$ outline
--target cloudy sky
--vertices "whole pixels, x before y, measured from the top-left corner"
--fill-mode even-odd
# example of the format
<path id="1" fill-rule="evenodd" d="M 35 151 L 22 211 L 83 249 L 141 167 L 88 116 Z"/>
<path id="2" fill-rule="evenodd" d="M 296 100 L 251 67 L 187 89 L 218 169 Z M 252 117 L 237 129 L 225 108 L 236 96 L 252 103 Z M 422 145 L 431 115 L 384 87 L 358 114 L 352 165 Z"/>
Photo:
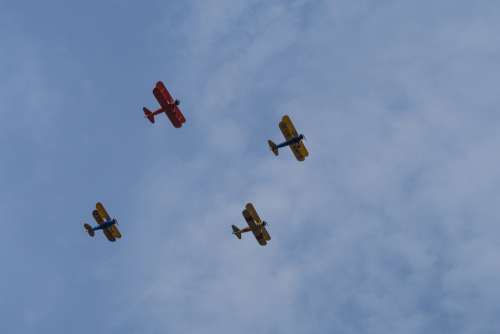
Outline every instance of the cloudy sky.
<path id="1" fill-rule="evenodd" d="M 0 266 L 0 333 L 381 333 L 498 333 L 500 326 L 500 131 L 500 3 L 496 1 L 317 0 L 117 1 L 5 1 L 0 1 Z M 188 122 L 178 130 L 162 117 L 153 125 L 144 120 L 141 107 L 156 105 L 150 89 L 161 79 L 178 99 Z M 288 149 L 275 158 L 268 149 L 266 139 L 281 140 L 277 122 L 287 113 L 306 136 L 311 157 L 299 164 Z M 264 249 L 248 234 L 240 241 L 231 235 L 230 224 L 245 225 L 240 211 L 250 200 L 269 224 L 272 241 Z M 123 239 L 109 244 L 100 233 L 93 240 L 84 233 L 82 222 L 92 222 L 91 211 L 98 200 L 119 220 Z"/>

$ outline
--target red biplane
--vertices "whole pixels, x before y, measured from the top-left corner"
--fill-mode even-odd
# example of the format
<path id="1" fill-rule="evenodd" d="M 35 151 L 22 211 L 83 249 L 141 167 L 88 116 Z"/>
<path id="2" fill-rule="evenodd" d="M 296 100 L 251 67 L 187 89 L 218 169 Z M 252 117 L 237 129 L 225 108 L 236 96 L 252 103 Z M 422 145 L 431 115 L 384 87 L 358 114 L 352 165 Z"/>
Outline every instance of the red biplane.
<path id="1" fill-rule="evenodd" d="M 161 107 L 157 110 L 153 112 L 145 107 L 143 109 L 145 116 L 151 123 L 156 122 L 154 116 L 164 112 L 170 120 L 175 128 L 180 128 L 186 120 L 179 108 L 180 101 L 176 99 L 174 100 L 165 86 L 162 81 L 158 81 L 153 90 L 153 94 L 159 103 Z"/>

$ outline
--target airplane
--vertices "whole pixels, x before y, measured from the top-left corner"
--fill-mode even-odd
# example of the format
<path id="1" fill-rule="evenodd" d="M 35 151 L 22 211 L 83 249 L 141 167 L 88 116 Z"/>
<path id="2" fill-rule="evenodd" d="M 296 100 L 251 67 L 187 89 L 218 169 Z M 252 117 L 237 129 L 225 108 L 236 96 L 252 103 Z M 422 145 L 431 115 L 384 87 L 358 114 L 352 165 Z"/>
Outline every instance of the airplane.
<path id="1" fill-rule="evenodd" d="M 232 225 L 233 234 L 239 239 L 243 238 L 242 237 L 242 233 L 250 232 L 251 231 L 254 235 L 258 242 L 261 246 L 265 246 L 271 238 L 265 226 L 269 224 L 266 222 L 261 220 L 256 211 L 252 203 L 247 203 L 244 210 L 242 212 L 244 218 L 249 226 L 240 230 L 236 225 Z"/>
<path id="2" fill-rule="evenodd" d="M 159 103 L 161 107 L 157 110 L 153 112 L 147 108 L 143 106 L 143 111 L 146 117 L 151 123 L 155 123 L 155 115 L 157 115 L 164 112 L 170 120 L 175 128 L 180 128 L 185 121 L 186 121 L 184 116 L 180 110 L 178 106 L 180 105 L 180 101 L 176 99 L 174 100 L 165 86 L 162 81 L 158 81 L 155 86 L 153 90 L 153 94 Z"/>
<path id="3" fill-rule="evenodd" d="M 289 116 L 285 114 L 279 124 L 280 129 L 284 136 L 286 141 L 280 144 L 276 145 L 272 140 L 268 140 L 268 144 L 271 150 L 275 156 L 278 156 L 278 149 L 289 145 L 291 149 L 295 156 L 298 161 L 304 161 L 309 154 L 303 142 L 306 137 L 302 134 L 298 134 Z"/>
<path id="4" fill-rule="evenodd" d="M 111 219 L 104 207 L 99 201 L 96 205 L 96 209 L 93 210 L 92 214 L 98 226 L 93 227 L 85 222 L 84 227 L 89 235 L 89 236 L 94 237 L 96 231 L 101 229 L 108 240 L 113 242 L 117 239 L 121 238 L 121 234 L 117 227 L 118 222 L 115 218 Z"/>

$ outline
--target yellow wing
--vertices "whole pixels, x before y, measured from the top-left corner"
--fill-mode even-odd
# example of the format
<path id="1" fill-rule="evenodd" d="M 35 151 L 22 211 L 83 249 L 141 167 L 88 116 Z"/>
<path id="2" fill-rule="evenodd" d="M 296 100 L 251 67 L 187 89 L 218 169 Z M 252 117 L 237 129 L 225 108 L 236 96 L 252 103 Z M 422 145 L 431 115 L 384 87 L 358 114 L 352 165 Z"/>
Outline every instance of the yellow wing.
<path id="1" fill-rule="evenodd" d="M 279 124 L 280 129 L 287 140 L 298 137 L 299 135 L 294 126 L 289 116 L 285 115 L 282 120 Z M 302 161 L 309 155 L 308 151 L 302 141 L 296 144 L 290 145 L 290 147 L 295 156 L 297 160 Z"/>
<path id="2" fill-rule="evenodd" d="M 255 219 L 248 209 L 244 209 L 242 213 L 245 219 L 251 230 L 258 242 L 261 246 L 265 246 L 267 244 L 266 239 L 266 235 L 262 233 L 262 231 L 261 226 L 255 223 Z"/>
<path id="3" fill-rule="evenodd" d="M 104 234 L 109 241 L 115 241 L 115 237 L 118 238 L 122 237 L 121 236 L 119 233 L 115 235 L 112 228 L 104 228 L 102 230 Z M 97 210 L 93 210 L 92 214 L 96 222 L 100 225 L 104 223 L 105 222 Z M 115 225 L 111 226 L 114 227 L 114 226 Z"/>
<path id="4" fill-rule="evenodd" d="M 113 224 L 111 228 L 110 226 L 110 231 L 113 236 L 114 237 L 118 239 L 121 238 L 121 234 L 119 230 L 116 225 L 117 224 Z"/>
<path id="5" fill-rule="evenodd" d="M 289 140 L 293 138 L 298 136 L 298 134 L 291 120 L 288 115 L 282 116 L 282 120 L 279 124 L 280 129 L 284 136 L 286 140 Z"/>
<path id="6" fill-rule="evenodd" d="M 255 221 L 256 224 L 258 225 L 262 223 L 262 221 L 256 211 L 252 203 L 247 203 L 245 208 L 251 216 Z"/>
<path id="7" fill-rule="evenodd" d="M 106 228 L 102 230 L 104 231 L 103 232 L 108 240 L 114 242 L 116 240 L 112 233 L 111 229 Z"/>
<path id="8" fill-rule="evenodd" d="M 309 154 L 309 153 L 302 141 L 296 144 L 290 145 L 290 147 L 296 158 L 296 159 L 300 161 L 304 161 L 305 159 Z"/>
<path id="9" fill-rule="evenodd" d="M 248 211 L 249 210 L 245 209 L 242 212 L 242 213 L 247 223 L 251 230 L 256 229 L 257 225 L 256 227 L 254 220 L 252 216 Z"/>
<path id="10" fill-rule="evenodd" d="M 92 214 L 94 218 L 97 223 L 98 224 L 100 225 L 104 223 L 104 220 L 103 219 L 99 214 L 97 210 L 93 210 Z"/>
<path id="11" fill-rule="evenodd" d="M 264 238 L 266 241 L 270 241 L 271 239 L 271 237 L 268 232 L 266 228 L 264 227 L 266 226 L 262 226 L 261 228 L 262 232 L 262 234 Z"/>
<path id="12" fill-rule="evenodd" d="M 106 221 L 112 220 L 111 219 L 107 212 L 102 204 L 103 203 L 98 202 L 97 204 L 96 202 L 96 208 L 100 216 Z"/>

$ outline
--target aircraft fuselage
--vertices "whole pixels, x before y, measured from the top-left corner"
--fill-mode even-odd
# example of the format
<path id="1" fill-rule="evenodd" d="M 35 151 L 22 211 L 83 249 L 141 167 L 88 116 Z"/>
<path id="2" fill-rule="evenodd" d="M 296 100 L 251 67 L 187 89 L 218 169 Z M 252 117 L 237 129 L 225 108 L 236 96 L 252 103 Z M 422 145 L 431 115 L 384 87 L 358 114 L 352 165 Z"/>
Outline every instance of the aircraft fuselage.
<path id="1" fill-rule="evenodd" d="M 283 147 L 292 145 L 300 143 L 300 141 L 304 139 L 304 135 L 302 134 L 300 134 L 300 135 L 282 143 L 278 145 L 277 144 L 277 148 L 281 148 Z"/>
<path id="2" fill-rule="evenodd" d="M 94 231 L 107 229 L 111 227 L 113 225 L 117 223 L 117 221 L 116 219 L 112 219 L 112 220 L 107 221 L 102 224 L 96 226 L 91 228 L 94 230 Z"/>

